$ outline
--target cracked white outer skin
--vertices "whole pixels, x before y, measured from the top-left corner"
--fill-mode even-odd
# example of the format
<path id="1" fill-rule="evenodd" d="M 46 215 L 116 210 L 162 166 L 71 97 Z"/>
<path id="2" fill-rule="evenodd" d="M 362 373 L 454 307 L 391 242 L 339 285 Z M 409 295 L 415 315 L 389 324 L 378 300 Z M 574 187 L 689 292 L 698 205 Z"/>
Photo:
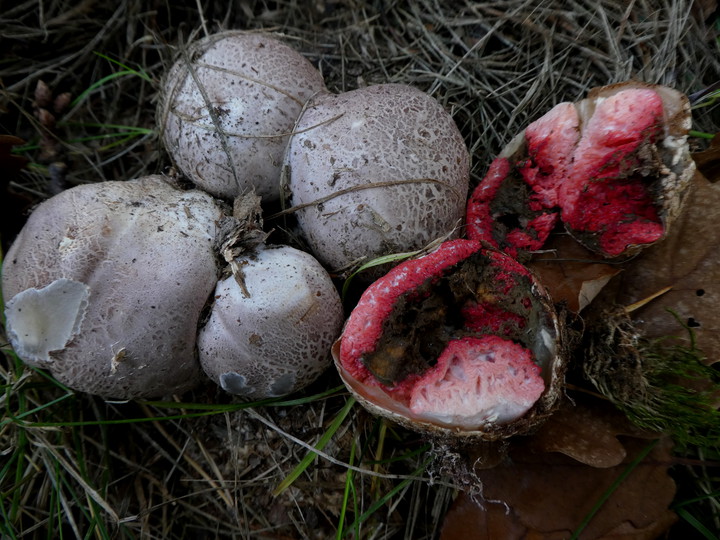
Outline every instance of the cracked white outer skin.
<path id="1" fill-rule="evenodd" d="M 5 306 L 5 314 L 8 321 L 6 327 L 9 339 L 20 356 L 30 363 L 37 365 L 51 362 L 50 352 L 63 349 L 70 339 L 78 333 L 85 317 L 90 290 L 88 286 L 77 281 L 61 278 L 42 288 L 29 288 L 14 296 Z"/>
<path id="2" fill-rule="evenodd" d="M 217 263 L 212 247 L 221 210 L 209 195 L 197 191 L 178 191 L 157 175 L 131 181 L 90 184 L 70 189 L 39 205 L 8 252 L 3 264 L 3 295 L 7 302 L 7 330 L 14 348 L 26 363 L 49 370 L 59 381 L 77 390 L 117 399 L 165 396 L 192 388 L 202 377 L 195 353 L 198 318 L 217 281 Z M 41 324 L 18 318 L 34 311 L 53 313 Z M 59 298 L 66 293 L 73 299 L 65 304 Z M 48 334 L 53 338 L 39 347 Z"/>
<path id="3" fill-rule="evenodd" d="M 304 104 L 313 94 L 326 90 L 321 74 L 301 54 L 268 35 L 229 31 L 209 36 L 191 45 L 184 56 L 180 56 L 165 78 L 162 91 L 163 101 L 158 110 L 158 124 L 163 130 L 162 137 L 168 151 L 179 168 L 201 188 L 219 197 L 230 199 L 254 189 L 264 202 L 278 199 L 280 194 L 280 170 L 289 135 Z M 187 60 L 192 60 L 192 69 L 188 68 Z"/>
<path id="4" fill-rule="evenodd" d="M 312 99 L 300 118 L 286 155 L 293 205 L 310 205 L 296 211 L 300 230 L 316 257 L 329 268 L 338 270 L 361 258 L 371 259 L 382 255 L 418 249 L 456 229 L 464 216 L 469 180 L 469 155 L 465 144 L 452 118 L 432 97 L 412 87 L 386 83 L 337 95 L 321 94 Z M 366 189 L 371 184 L 400 182 Z"/>
<path id="5" fill-rule="evenodd" d="M 199 334 L 198 345 L 200 362 L 207 375 L 227 391 L 251 399 L 260 399 L 284 395 L 299 390 L 314 381 L 332 362 L 330 350 L 333 342 L 339 336 L 343 322 L 343 310 L 339 295 L 327 272 L 311 255 L 287 246 L 262 248 L 254 255 L 240 257 L 238 261 L 243 270 L 245 287 L 250 296 L 246 298 L 233 275 L 219 282 L 215 294 L 215 300 L 209 320 Z"/>

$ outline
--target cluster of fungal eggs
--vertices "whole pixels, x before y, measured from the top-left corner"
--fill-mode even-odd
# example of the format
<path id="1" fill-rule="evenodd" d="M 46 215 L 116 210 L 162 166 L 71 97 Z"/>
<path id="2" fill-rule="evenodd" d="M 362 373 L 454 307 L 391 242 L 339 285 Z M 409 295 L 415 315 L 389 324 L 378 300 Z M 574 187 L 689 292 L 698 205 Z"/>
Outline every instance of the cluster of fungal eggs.
<path id="1" fill-rule="evenodd" d="M 177 394 L 195 386 L 203 373 L 227 391 L 251 399 L 285 395 L 307 386 L 332 363 L 331 346 L 341 332 L 345 316 L 337 289 L 326 268 L 334 270 L 346 264 L 348 250 L 361 259 L 421 247 L 432 237 L 450 233 L 462 220 L 468 185 L 469 158 L 463 140 L 448 114 L 431 98 L 414 89 L 396 85 L 354 91 L 349 100 L 329 93 L 317 68 L 292 48 L 269 35 L 230 31 L 199 40 L 181 53 L 164 78 L 157 118 L 163 141 L 175 164 L 197 188 L 184 191 L 161 176 L 77 186 L 45 202 L 36 209 L 6 257 L 2 271 L 8 335 L 19 356 L 29 364 L 45 368 L 72 388 L 111 398 L 127 399 Z M 368 218 L 354 226 L 362 233 L 350 247 L 337 226 L 323 224 L 324 232 L 301 224 L 300 233 L 310 245 L 329 246 L 336 239 L 341 247 L 324 256 L 318 247 L 311 255 L 289 246 L 270 245 L 261 240 L 248 241 L 246 216 L 230 210 L 232 202 L 253 193 L 270 205 L 279 199 L 285 170 L 293 202 L 315 217 L 359 212 Z M 331 141 L 348 135 L 360 142 L 332 146 Z M 386 155 L 388 140 L 399 146 L 393 159 Z M 432 196 L 409 218 L 425 192 Z M 313 170 L 302 174 L 302 165 L 311 162 Z M 386 197 L 395 185 L 400 197 Z"/>
<path id="2" fill-rule="evenodd" d="M 601 89 L 579 104 L 560 104 L 513 140 L 468 199 L 470 156 L 452 117 L 431 97 L 411 87 L 386 83 L 335 95 L 326 89 L 320 72 L 292 48 L 265 34 L 226 32 L 200 40 L 183 51 L 164 79 L 157 121 L 172 160 L 197 189 L 182 190 L 157 175 L 129 181 L 89 184 L 71 189 L 39 205 L 9 251 L 3 265 L 3 294 L 6 301 L 7 333 L 18 355 L 29 364 L 46 368 L 70 387 L 112 398 L 154 397 L 185 391 L 200 381 L 201 371 L 228 392 L 250 399 L 285 395 L 307 386 L 334 361 L 345 386 L 369 409 L 423 432 L 497 440 L 527 430 L 551 413 L 561 392 L 565 361 L 562 325 L 541 282 L 515 258 L 539 248 L 560 220 L 583 243 L 609 257 L 625 255 L 662 238 L 687 185 L 687 109 L 678 93 L 650 85 Z M 383 255 L 420 249 L 441 238 L 446 239 L 433 252 L 398 265 L 368 287 L 347 320 L 331 274 Z M 241 203 L 250 192 L 261 196 L 263 204 L 285 199 L 297 216 L 297 232 L 310 252 L 267 244 Z M 465 216 L 468 239 L 460 239 Z M 623 219 L 605 219 L 611 209 Z M 620 115 L 633 121 L 612 123 Z"/>
<path id="3" fill-rule="evenodd" d="M 308 385 L 331 360 L 327 352 L 342 325 L 343 311 L 334 282 L 315 259 L 292 247 L 265 248 L 261 246 L 238 258 L 238 264 L 257 265 L 271 252 L 284 254 L 277 265 L 247 279 L 241 291 L 234 275 L 217 282 L 222 272 L 216 250 L 225 211 L 222 204 L 201 190 L 178 190 L 159 175 L 132 180 L 89 184 L 72 188 L 40 204 L 8 252 L 2 269 L 8 336 L 18 355 L 28 364 L 48 369 L 58 380 L 75 389 L 117 399 L 164 396 L 189 390 L 201 380 L 201 365 L 211 378 L 245 378 L 253 384 L 227 386 L 230 391 L 249 398 L 265 398 L 283 395 Z M 289 358 L 284 349 L 275 349 L 265 356 L 260 380 L 253 374 L 261 348 L 254 336 L 262 336 L 269 342 L 280 336 L 307 344 Z M 250 320 L 254 331 L 244 331 Z M 214 350 L 223 341 L 231 344 Z M 208 323 L 201 321 L 210 310 Z"/>
<path id="4" fill-rule="evenodd" d="M 467 240 L 449 240 L 428 255 L 400 264 L 367 288 L 351 315 L 332 353 L 343 381 L 368 408 L 416 430 L 437 434 L 493 440 L 528 431 L 549 415 L 559 402 L 567 357 L 563 325 L 543 284 L 520 262 L 544 247 L 551 233 L 561 225 L 582 245 L 605 258 L 622 260 L 663 239 L 680 211 L 694 170 L 686 141 L 691 120 L 686 96 L 663 86 L 631 82 L 595 89 L 583 101 L 559 104 L 520 133 L 494 161 L 467 201 Z"/>

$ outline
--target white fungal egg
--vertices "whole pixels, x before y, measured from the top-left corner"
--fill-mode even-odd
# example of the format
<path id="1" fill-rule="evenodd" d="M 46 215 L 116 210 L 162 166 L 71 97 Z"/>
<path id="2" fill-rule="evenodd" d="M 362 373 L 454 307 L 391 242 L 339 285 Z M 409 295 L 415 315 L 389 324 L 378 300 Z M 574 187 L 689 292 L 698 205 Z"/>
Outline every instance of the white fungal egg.
<path id="1" fill-rule="evenodd" d="M 286 164 L 289 169 L 289 184 L 301 234 L 317 258 L 330 269 L 338 270 L 360 259 L 369 259 L 386 254 L 422 248 L 439 237 L 452 236 L 463 219 L 469 182 L 469 154 L 462 137 L 451 116 L 430 96 L 412 87 L 385 83 L 337 95 L 319 94 L 312 99 L 299 119 L 286 156 Z"/>
<path id="2" fill-rule="evenodd" d="M 242 269 L 242 275 L 229 277 L 219 282 L 215 294 L 215 300 L 209 320 L 199 333 L 198 344 L 200 362 L 207 375 L 228 392 L 253 400 L 284 395 L 299 390 L 314 381 L 332 362 L 330 348 L 342 329 L 343 311 L 338 293 L 328 274 L 311 255 L 287 246 L 259 248 L 254 254 L 242 256 L 236 261 Z"/>
<path id="3" fill-rule="evenodd" d="M 198 191 L 180 191 L 157 175 L 124 182 L 106 182 L 79 186 L 55 196 L 37 207 L 7 254 L 3 264 L 2 285 L 6 305 L 7 333 L 16 352 L 27 364 L 47 369 L 61 382 L 77 390 L 117 399 L 163 396 L 187 390 L 201 380 L 201 372 L 194 353 L 198 318 L 217 281 L 217 264 L 213 246 L 221 210 L 210 196 Z"/>
<path id="4" fill-rule="evenodd" d="M 179 168 L 199 187 L 216 196 L 230 199 L 254 189 L 265 201 L 279 199 L 281 165 L 289 135 L 304 104 L 312 95 L 326 90 L 322 77 L 307 59 L 293 49 L 268 35 L 235 31 L 227 31 L 199 40 L 183 51 L 164 79 L 162 91 L 163 98 L 158 111 L 158 122 L 166 148 Z"/>

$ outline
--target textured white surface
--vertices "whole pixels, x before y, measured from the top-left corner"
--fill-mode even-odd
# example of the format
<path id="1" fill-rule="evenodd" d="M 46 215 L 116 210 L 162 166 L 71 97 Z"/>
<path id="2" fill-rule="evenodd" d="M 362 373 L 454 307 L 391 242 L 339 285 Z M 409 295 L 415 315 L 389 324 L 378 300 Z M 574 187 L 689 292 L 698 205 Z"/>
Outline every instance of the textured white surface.
<path id="1" fill-rule="evenodd" d="M 213 249 L 217 221 L 221 216 L 221 210 L 209 195 L 196 191 L 180 191 L 170 186 L 160 177 L 147 177 L 137 180 L 83 185 L 66 191 L 41 204 L 33 213 L 6 256 L 3 266 L 3 295 L 10 305 L 15 297 L 27 289 L 42 288 L 60 279 L 72 280 L 89 288 L 85 315 L 74 336 L 62 350 L 49 351 L 50 364 L 40 363 L 31 355 L 22 358 L 28 363 L 48 368 L 62 382 L 78 390 L 114 398 L 161 396 L 191 388 L 202 376 L 194 352 L 199 314 L 217 282 L 217 264 Z M 60 310 L 56 297 L 45 295 L 37 301 L 49 303 L 43 309 Z M 13 313 L 7 312 L 10 326 L 15 326 Z"/>
<path id="2" fill-rule="evenodd" d="M 254 255 L 238 259 L 243 271 L 243 280 L 249 296 L 245 295 L 233 276 L 219 282 L 215 294 L 215 299 L 210 318 L 198 336 L 198 346 L 201 365 L 207 374 L 227 391 L 248 398 L 258 399 L 283 395 L 298 390 L 315 380 L 331 363 L 330 347 L 341 331 L 343 320 L 343 310 L 338 293 L 328 274 L 316 260 L 308 254 L 287 246 L 263 248 Z"/>
<path id="3" fill-rule="evenodd" d="M 193 44 L 185 57 L 181 56 L 168 73 L 163 84 L 163 101 L 158 111 L 158 123 L 163 129 L 163 139 L 168 151 L 181 170 L 201 188 L 217 196 L 231 199 L 252 189 L 266 201 L 279 199 L 280 170 L 289 135 L 306 100 L 316 93 L 325 90 L 321 75 L 303 56 L 286 45 L 267 35 L 229 31 L 210 36 Z M 187 58 L 192 58 L 191 68 L 187 63 Z"/>
<path id="4" fill-rule="evenodd" d="M 318 259 L 332 269 L 339 269 L 362 257 L 370 259 L 385 254 L 415 250 L 454 230 L 463 220 L 469 180 L 469 158 L 466 146 L 452 118 L 433 98 L 414 88 L 405 85 L 388 84 L 372 86 L 338 95 L 320 94 L 311 101 L 299 120 L 296 133 L 290 141 L 286 161 L 290 169 L 290 184 L 293 205 L 310 205 L 296 212 L 303 236 Z"/>

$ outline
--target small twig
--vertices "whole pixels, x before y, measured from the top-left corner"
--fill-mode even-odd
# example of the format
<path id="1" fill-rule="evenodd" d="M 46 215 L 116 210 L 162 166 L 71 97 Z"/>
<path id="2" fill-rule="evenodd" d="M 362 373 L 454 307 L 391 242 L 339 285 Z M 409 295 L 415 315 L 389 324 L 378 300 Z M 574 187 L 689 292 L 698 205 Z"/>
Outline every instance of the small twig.
<path id="1" fill-rule="evenodd" d="M 322 204 L 337 197 L 350 193 L 363 190 L 417 183 L 432 183 L 441 185 L 452 191 L 457 197 L 461 197 L 460 193 L 451 186 L 446 183 L 436 179 L 428 178 L 385 181 L 354 186 L 336 191 L 328 195 L 306 203 L 300 204 L 273 214 L 267 218 L 269 220 L 299 211 L 305 208 Z"/>

